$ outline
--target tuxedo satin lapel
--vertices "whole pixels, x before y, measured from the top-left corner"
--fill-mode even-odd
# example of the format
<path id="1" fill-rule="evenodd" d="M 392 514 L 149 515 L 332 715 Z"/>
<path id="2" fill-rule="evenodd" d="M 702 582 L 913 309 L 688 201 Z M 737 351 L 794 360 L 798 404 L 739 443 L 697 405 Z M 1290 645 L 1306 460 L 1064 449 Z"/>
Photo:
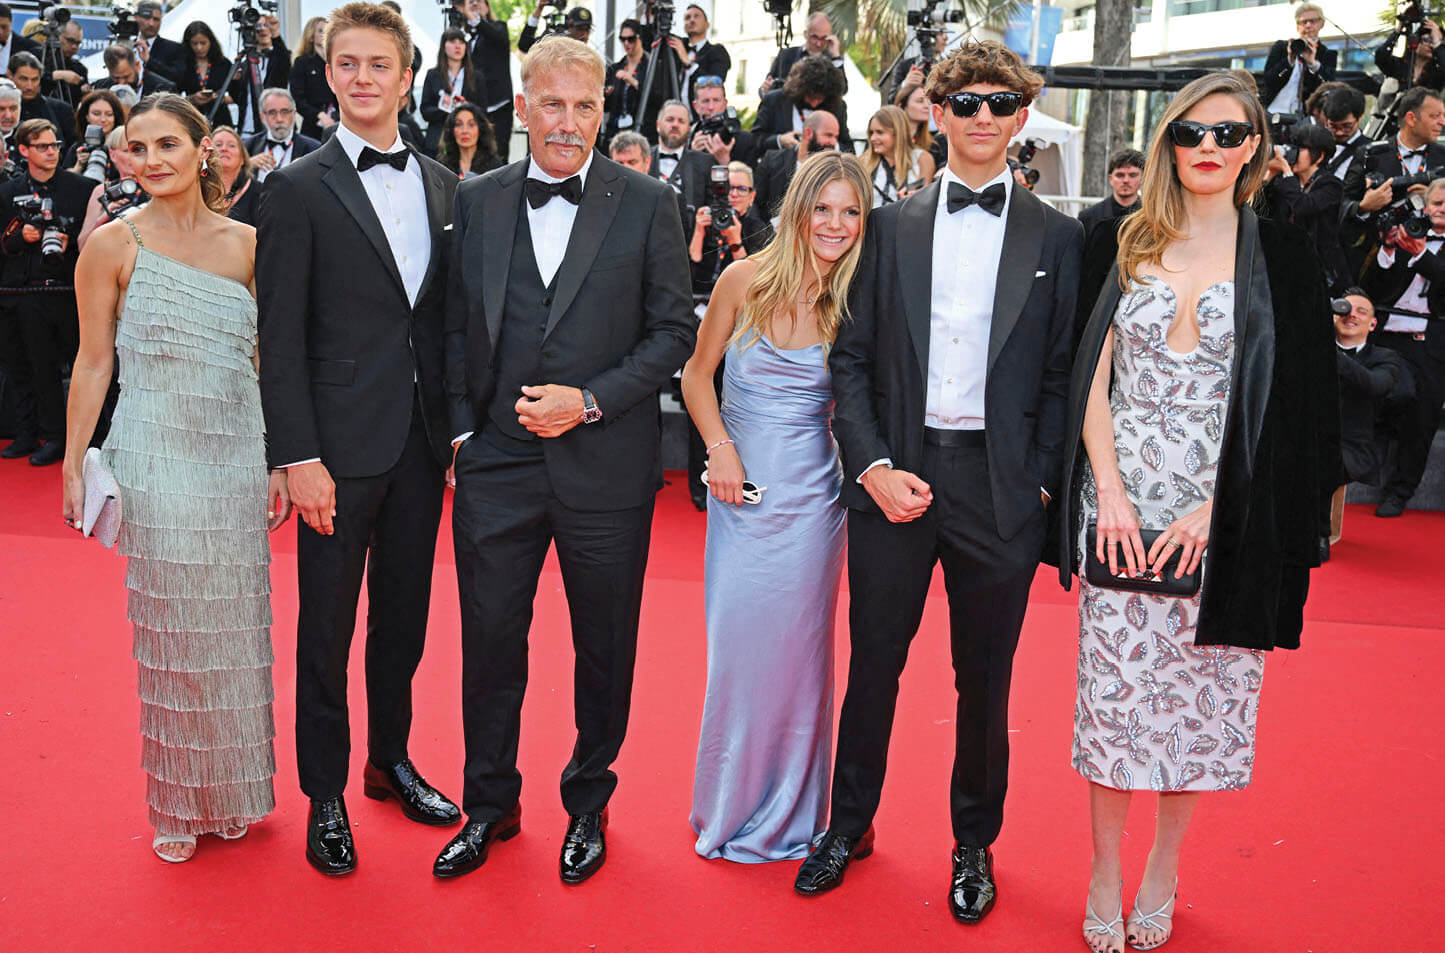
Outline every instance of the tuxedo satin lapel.
<path id="1" fill-rule="evenodd" d="M 499 338 L 512 251 L 516 234 L 517 218 L 521 211 L 522 195 L 529 159 L 524 157 L 505 168 L 498 176 L 498 187 L 492 191 L 484 205 L 482 228 L 484 254 L 482 287 L 484 311 L 490 341 L 497 342 Z"/>
<path id="2" fill-rule="evenodd" d="M 576 215 L 566 251 L 556 277 L 556 292 L 544 331 L 544 341 L 574 300 L 599 251 L 621 203 L 627 185 L 615 165 L 599 156 L 595 158 L 584 187 L 583 196 Z"/>
<path id="3" fill-rule="evenodd" d="M 444 170 L 439 170 L 424 163 L 421 167 L 423 178 L 431 244 L 431 250 L 428 268 L 418 291 L 417 301 L 422 302 L 439 267 L 445 254 L 443 238 L 447 213 L 444 186 L 440 176 L 452 174 Z"/>
<path id="4" fill-rule="evenodd" d="M 991 371 L 1005 343 L 1018 321 L 1032 288 L 1036 269 L 1041 257 L 1044 234 L 1044 214 L 1042 202 L 1026 189 L 1015 184 L 1012 190 L 996 283 L 991 321 L 987 370 Z"/>
<path id="5" fill-rule="evenodd" d="M 903 202 L 899 213 L 897 247 L 895 254 L 899 280 L 904 299 L 905 315 L 918 359 L 921 373 L 926 377 L 928 367 L 931 312 L 933 229 L 941 188 L 937 181 Z"/>
<path id="6" fill-rule="evenodd" d="M 337 197 L 350 216 L 354 219 L 405 297 L 406 289 L 385 234 L 356 169 L 346 156 L 339 142 L 333 138 L 328 145 L 332 154 L 327 157 L 329 168 L 323 175 L 323 181 Z"/>

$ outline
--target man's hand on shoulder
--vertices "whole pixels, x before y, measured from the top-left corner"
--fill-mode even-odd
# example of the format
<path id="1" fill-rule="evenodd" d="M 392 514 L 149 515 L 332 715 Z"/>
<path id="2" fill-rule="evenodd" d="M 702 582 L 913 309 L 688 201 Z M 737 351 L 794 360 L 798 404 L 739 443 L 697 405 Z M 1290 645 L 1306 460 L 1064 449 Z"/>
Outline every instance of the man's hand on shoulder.
<path id="1" fill-rule="evenodd" d="M 863 486 L 888 519 L 893 523 L 909 522 L 916 519 L 926 511 L 932 500 L 931 488 L 925 481 L 910 472 L 881 465 L 868 470 L 860 479 Z"/>
<path id="2" fill-rule="evenodd" d="M 582 391 L 578 388 L 552 384 L 536 386 L 523 386 L 521 390 L 524 396 L 515 403 L 519 421 L 527 430 L 543 438 L 552 438 L 562 435 L 581 423 L 584 406 Z"/>

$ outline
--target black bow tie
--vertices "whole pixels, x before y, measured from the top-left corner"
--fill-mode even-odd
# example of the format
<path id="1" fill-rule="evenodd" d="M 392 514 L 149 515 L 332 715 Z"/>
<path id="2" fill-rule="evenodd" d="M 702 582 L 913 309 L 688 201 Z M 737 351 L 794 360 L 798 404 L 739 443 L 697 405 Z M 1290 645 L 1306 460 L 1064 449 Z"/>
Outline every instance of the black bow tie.
<path id="1" fill-rule="evenodd" d="M 682 155 L 680 152 L 674 152 L 660 151 L 658 157 L 659 162 L 664 159 L 672 159 L 675 161 L 681 161 Z"/>
<path id="2" fill-rule="evenodd" d="M 981 192 L 976 192 L 961 183 L 951 182 L 948 187 L 947 202 L 947 211 L 951 214 L 976 203 L 983 210 L 994 216 L 1000 216 L 1006 201 L 1006 191 L 1003 183 L 996 183 L 986 188 Z"/>
<path id="3" fill-rule="evenodd" d="M 528 202 L 533 209 L 540 208 L 554 197 L 560 196 L 572 205 L 579 205 L 582 196 L 583 184 L 580 175 L 574 175 L 559 182 L 549 182 L 529 177 L 525 183 L 525 194 Z"/>
<path id="4" fill-rule="evenodd" d="M 1428 149 L 1424 148 L 1414 150 L 1409 150 L 1405 151 L 1400 154 L 1402 160 L 1408 159 L 1412 157 L 1425 157 Z"/>
<path id="5" fill-rule="evenodd" d="M 282 141 L 270 138 L 267 139 L 267 149 L 279 147 L 283 149 L 289 149 L 291 146 L 291 141 L 289 140 Z"/>
<path id="6" fill-rule="evenodd" d="M 383 153 L 368 146 L 363 149 L 357 161 L 358 172 L 363 172 L 379 164 L 385 164 L 389 165 L 398 171 L 404 171 L 410 156 L 409 151 L 404 148 L 395 152 Z"/>

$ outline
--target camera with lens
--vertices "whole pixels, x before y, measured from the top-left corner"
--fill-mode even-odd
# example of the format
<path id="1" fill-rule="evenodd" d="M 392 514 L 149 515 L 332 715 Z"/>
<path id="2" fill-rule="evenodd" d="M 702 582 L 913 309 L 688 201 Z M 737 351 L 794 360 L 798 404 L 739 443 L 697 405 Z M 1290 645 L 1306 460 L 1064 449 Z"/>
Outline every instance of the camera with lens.
<path id="1" fill-rule="evenodd" d="M 279 0 L 254 0 L 254 3 L 249 0 L 242 0 L 229 9 L 227 18 L 240 30 L 242 46 L 248 48 L 256 46 L 256 29 L 263 15 L 275 13 L 279 5 Z"/>
<path id="2" fill-rule="evenodd" d="M 1405 235 L 1413 239 L 1420 239 L 1425 237 L 1431 229 L 1431 220 L 1425 209 L 1425 197 L 1417 193 L 1408 193 L 1401 199 L 1382 210 L 1376 215 L 1375 222 L 1382 243 L 1390 230 L 1398 226 Z"/>
<path id="3" fill-rule="evenodd" d="M 459 31 L 471 36 L 473 32 L 473 28 L 468 22 L 465 11 L 459 8 L 450 0 L 438 0 L 442 13 L 446 29 Z"/>
<path id="4" fill-rule="evenodd" d="M 84 146 L 88 151 L 88 156 L 85 168 L 81 175 L 97 182 L 104 182 L 108 176 L 109 166 L 109 158 L 108 153 L 104 146 L 104 134 L 100 125 L 88 124 L 83 139 Z"/>
<path id="5" fill-rule="evenodd" d="M 108 220 L 113 220 L 126 210 L 142 205 L 151 198 L 134 179 L 122 179 L 106 187 L 102 194 L 101 207 Z"/>
<path id="6" fill-rule="evenodd" d="M 728 165 L 716 164 L 710 168 L 708 188 L 708 205 L 712 218 L 713 225 L 719 233 L 731 227 L 735 220 L 735 214 L 729 202 L 730 183 Z"/>
<path id="7" fill-rule="evenodd" d="M 964 11 L 960 9 L 937 9 L 943 0 L 926 0 L 921 10 L 910 10 L 907 14 L 906 25 L 914 31 L 913 39 L 917 42 L 923 69 L 927 72 L 936 55 L 936 44 L 939 34 L 946 24 L 965 22 Z"/>
<path id="8" fill-rule="evenodd" d="M 52 198 L 35 195 L 14 198 L 14 204 L 20 212 L 20 221 L 24 224 L 33 226 L 41 232 L 41 250 L 46 264 L 56 265 L 63 262 L 65 251 L 64 245 L 65 229 L 75 225 L 73 220 L 55 212 Z"/>
<path id="9" fill-rule="evenodd" d="M 1343 316 L 1350 314 L 1353 310 L 1351 304 L 1345 297 L 1331 298 L 1330 305 L 1331 312 L 1336 315 Z"/>
<path id="10" fill-rule="evenodd" d="M 139 25 L 134 18 L 134 10 L 117 5 L 111 8 L 112 21 L 107 25 L 108 31 L 113 39 L 118 41 L 133 40 L 139 36 Z"/>
<path id="11" fill-rule="evenodd" d="M 724 143 L 731 143 L 742 128 L 735 109 L 730 106 L 723 112 L 700 119 L 694 128 L 693 134 L 703 133 L 716 136 Z"/>
<path id="12" fill-rule="evenodd" d="M 1011 170 L 1021 172 L 1028 188 L 1032 190 L 1036 185 L 1040 176 L 1040 172 L 1029 165 L 1035 157 L 1038 150 L 1046 144 L 1030 137 L 1020 146 L 1016 157 L 1010 157 L 1007 161 Z"/>

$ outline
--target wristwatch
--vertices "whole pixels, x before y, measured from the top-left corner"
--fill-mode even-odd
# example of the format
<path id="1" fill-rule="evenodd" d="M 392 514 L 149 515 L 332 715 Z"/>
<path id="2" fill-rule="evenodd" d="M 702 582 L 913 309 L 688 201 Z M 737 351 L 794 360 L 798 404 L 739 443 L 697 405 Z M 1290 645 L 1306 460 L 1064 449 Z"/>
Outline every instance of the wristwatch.
<path id="1" fill-rule="evenodd" d="M 590 424 L 602 421 L 602 411 L 598 406 L 593 395 L 590 390 L 584 388 L 581 390 L 584 406 L 582 417 L 582 424 Z"/>

